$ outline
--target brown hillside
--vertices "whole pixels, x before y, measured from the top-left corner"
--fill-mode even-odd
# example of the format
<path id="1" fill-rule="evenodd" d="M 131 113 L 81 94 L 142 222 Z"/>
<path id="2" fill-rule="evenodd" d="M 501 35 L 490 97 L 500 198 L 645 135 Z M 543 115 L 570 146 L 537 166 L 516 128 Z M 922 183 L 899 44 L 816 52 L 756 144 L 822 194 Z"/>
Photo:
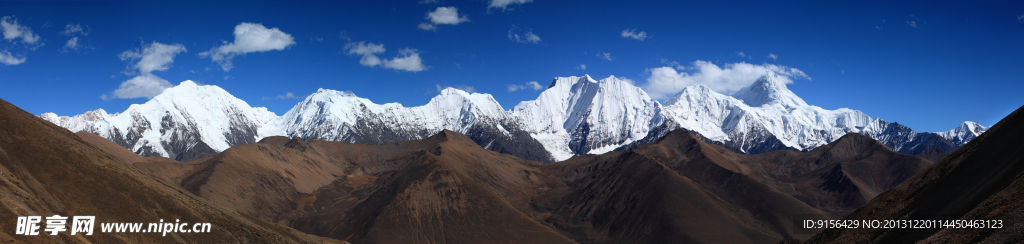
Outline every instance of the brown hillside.
<path id="1" fill-rule="evenodd" d="M 575 157 L 566 163 L 586 162 L 586 166 L 574 169 L 563 176 L 573 189 L 558 202 L 556 214 L 550 220 L 557 226 L 578 237 L 581 242 L 612 243 L 773 243 L 783 237 L 746 215 L 739 214 L 731 204 L 711 195 L 696 182 L 664 166 L 656 160 L 634 152 L 623 152 L 612 155 Z"/>
<path id="2" fill-rule="evenodd" d="M 321 141 L 305 142 L 296 138 L 272 137 L 258 143 L 236 146 L 210 159 L 208 166 L 195 172 L 183 181 L 185 188 L 197 194 L 261 219 L 282 223 L 310 233 L 359 242 L 388 243 L 422 243 L 445 242 L 467 243 L 496 242 L 529 243 L 573 243 L 568 239 L 533 218 L 529 203 L 533 196 L 560 184 L 553 176 L 546 175 L 538 169 L 542 164 L 483 149 L 467 137 L 449 130 L 424 140 L 379 144 L 355 144 Z"/>
<path id="3" fill-rule="evenodd" d="M 107 139 L 91 133 L 83 131 L 75 132 L 81 139 L 122 160 L 139 169 L 174 183 L 175 185 L 180 184 L 181 180 L 193 171 L 202 166 L 201 164 L 205 162 L 206 158 L 183 162 L 167 158 L 152 156 L 143 157 Z"/>
<path id="4" fill-rule="evenodd" d="M 0 232 L 0 242 L 9 243 L 221 243 L 245 242 L 266 243 L 328 243 L 337 241 L 304 234 L 282 226 L 249 218 L 190 194 L 166 181 L 154 177 L 126 164 L 116 156 L 106 153 L 67 130 L 38 118 L 0 99 L 0 187 L 0 219 L 5 220 L 0 225 L 5 231 Z M 93 236 L 76 235 L 71 237 L 70 232 L 62 232 L 56 236 L 14 236 L 13 231 L 16 217 L 33 215 L 48 216 L 58 214 L 64 216 L 96 216 L 96 225 Z M 212 233 L 170 233 L 166 236 L 154 233 L 100 233 L 100 223 L 117 222 L 157 222 L 162 219 L 167 220 L 179 219 L 191 223 L 211 222 Z"/>
<path id="5" fill-rule="evenodd" d="M 1004 228 L 886 229 L 826 230 L 808 241 L 812 243 L 858 243 L 933 242 L 958 243 L 979 242 L 1001 243 L 1020 242 L 1024 237 L 1024 204 L 1024 143 L 1020 142 L 1024 136 L 1024 106 L 1013 112 L 980 136 L 941 160 L 932 167 L 915 175 L 897 186 L 873 199 L 845 219 L 890 219 L 947 220 L 951 219 L 970 220 L 1003 220 Z"/>

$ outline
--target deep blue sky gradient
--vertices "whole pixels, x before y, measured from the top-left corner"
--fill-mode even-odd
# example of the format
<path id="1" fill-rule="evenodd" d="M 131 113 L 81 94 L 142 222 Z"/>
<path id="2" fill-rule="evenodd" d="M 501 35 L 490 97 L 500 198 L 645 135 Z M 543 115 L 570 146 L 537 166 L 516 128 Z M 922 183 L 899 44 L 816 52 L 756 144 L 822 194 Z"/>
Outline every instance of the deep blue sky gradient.
<path id="1" fill-rule="evenodd" d="M 642 86 L 650 75 L 648 69 L 667 66 L 662 59 L 687 65 L 701 59 L 723 66 L 738 62 L 782 65 L 802 70 L 813 79 L 796 79 L 788 87 L 810 104 L 828 109 L 849 108 L 921 131 L 948 131 L 968 119 L 989 126 L 1024 104 L 1024 19 L 1024 4 L 1018 1 L 916 1 L 899 3 L 850 1 L 585 1 L 537 0 L 505 10 L 489 8 L 486 1 L 445 1 L 423 4 L 413 1 L 342 1 L 320 2 L 272 1 L 155 2 L 145 1 L 0 1 L 0 16 L 10 16 L 42 38 L 43 46 L 34 49 L 0 38 L 0 49 L 28 58 L 22 65 L 0 65 L 0 97 L 34 114 L 49 112 L 70 116 L 101 107 L 111 113 L 123 111 L 131 104 L 146 102 L 146 98 L 103 100 L 99 96 L 110 93 L 130 77 L 128 63 L 119 59 L 117 54 L 154 42 L 185 45 L 187 52 L 178 54 L 169 70 L 152 73 L 175 84 L 188 79 L 221 87 L 253 106 L 264 106 L 281 116 L 300 100 L 274 98 L 291 91 L 300 99 L 320 88 L 347 90 L 378 103 L 398 102 L 406 106 L 421 106 L 437 93 L 435 86 L 472 86 L 476 91 L 492 94 L 506 110 L 540 94 L 532 89 L 509 92 L 507 86 L 535 81 L 547 87 L 553 77 L 588 74 L 599 79 L 612 75 L 626 77 Z M 215 62 L 197 55 L 234 38 L 233 27 L 244 22 L 258 23 L 293 35 L 296 44 L 281 51 L 251 53 L 233 58 L 234 69 L 224 73 Z M 405 47 L 418 49 L 428 70 L 413 73 L 359 65 L 360 56 L 345 54 L 343 35 L 351 40 L 385 44 L 386 52 L 377 56 L 392 59 Z M 417 29 L 428 11 L 451 5 L 471 20 L 457 25 L 439 25 L 435 32 Z M 80 24 L 90 32 L 78 41 L 92 48 L 64 54 L 59 50 L 70 37 L 59 34 L 68 23 Z M 507 37 L 514 25 L 520 33 L 531 31 L 542 39 L 538 44 L 517 43 Z M 622 38 L 621 31 L 635 28 L 651 35 L 644 41 Z M 597 57 L 596 53 L 611 53 L 612 61 Z M 736 55 L 737 51 L 752 56 L 748 59 Z M 777 61 L 766 57 L 769 53 L 778 55 Z M 585 63 L 586 70 L 575 69 Z"/>

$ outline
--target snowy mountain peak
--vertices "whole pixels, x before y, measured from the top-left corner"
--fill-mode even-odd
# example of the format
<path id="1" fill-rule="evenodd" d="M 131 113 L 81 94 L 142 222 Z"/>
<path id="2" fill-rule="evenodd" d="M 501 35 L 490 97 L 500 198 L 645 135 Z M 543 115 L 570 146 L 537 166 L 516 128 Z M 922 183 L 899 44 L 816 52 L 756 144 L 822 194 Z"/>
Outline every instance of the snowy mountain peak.
<path id="1" fill-rule="evenodd" d="M 593 83 L 597 83 L 599 81 L 595 79 L 590 76 L 588 75 L 590 74 L 585 74 L 583 78 L 584 78 L 585 81 L 588 81 Z"/>
<path id="2" fill-rule="evenodd" d="M 521 119 L 522 127 L 545 146 L 557 160 L 564 160 L 576 154 L 594 153 L 599 154 L 629 143 L 646 135 L 650 128 L 661 123 L 663 119 L 660 113 L 661 107 L 659 103 L 650 98 L 648 94 L 638 87 L 612 76 L 598 81 L 587 75 L 581 77 L 556 77 L 551 87 L 546 90 L 535 100 L 522 102 L 511 111 L 513 116 Z"/>
<path id="3" fill-rule="evenodd" d="M 809 105 L 787 88 L 785 78 L 769 70 L 765 75 L 760 78 L 748 87 L 742 88 L 731 96 L 741 100 L 750 107 L 757 107 L 774 104 L 779 104 L 785 107 L 804 107 Z"/>
<path id="4" fill-rule="evenodd" d="M 185 80 L 179 84 L 179 86 L 192 87 L 198 87 L 199 85 L 193 81 L 191 80 Z"/>
<path id="5" fill-rule="evenodd" d="M 683 100 L 689 98 L 700 98 L 707 97 L 714 92 L 708 87 L 704 85 L 697 85 L 695 86 L 690 86 L 686 87 L 681 91 L 674 96 L 669 99 L 665 101 L 664 106 L 671 106 L 679 103 Z"/>
<path id="6" fill-rule="evenodd" d="M 952 130 L 943 132 L 937 132 L 938 135 L 958 145 L 962 145 L 975 138 L 983 133 L 989 129 L 989 127 L 981 126 L 981 125 L 971 121 L 965 121 L 964 123 Z"/>

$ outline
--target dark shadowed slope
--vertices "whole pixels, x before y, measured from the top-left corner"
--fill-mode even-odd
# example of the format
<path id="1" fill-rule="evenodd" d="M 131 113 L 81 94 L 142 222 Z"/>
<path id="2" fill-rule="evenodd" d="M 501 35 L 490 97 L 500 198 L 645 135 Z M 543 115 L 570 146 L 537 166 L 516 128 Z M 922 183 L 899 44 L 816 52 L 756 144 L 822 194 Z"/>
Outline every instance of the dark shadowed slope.
<path id="1" fill-rule="evenodd" d="M 309 233 L 366 243 L 567 243 L 573 242 L 531 216 L 529 200 L 543 191 L 559 186 L 557 179 L 538 170 L 542 164 L 483 149 L 468 137 L 451 131 L 444 131 L 427 139 L 383 144 L 356 144 L 322 141 L 305 142 L 296 138 L 271 137 L 258 143 L 236 146 L 211 159 L 206 167 L 196 171 L 182 182 L 184 187 L 197 194 L 261 219 L 282 223 Z"/>
<path id="2" fill-rule="evenodd" d="M 694 181 L 666 167 L 656 160 L 631 151 L 610 153 L 599 156 L 578 156 L 562 163 L 574 165 L 564 169 L 563 179 L 571 186 L 570 192 L 552 203 L 555 215 L 548 220 L 577 238 L 580 242 L 593 243 L 773 243 L 783 237 L 747 214 L 737 210 L 733 204 L 724 201 Z M 808 208 L 808 212 L 817 212 Z"/>
<path id="3" fill-rule="evenodd" d="M 831 218 L 828 214 L 812 207 L 789 195 L 780 191 L 752 176 L 753 170 L 746 169 L 746 165 L 739 163 L 738 157 L 746 156 L 733 153 L 719 146 L 707 144 L 688 132 L 679 130 L 671 133 L 656 143 L 641 145 L 632 150 L 664 163 L 678 174 L 694 181 L 710 194 L 730 205 L 747 218 L 743 222 L 748 223 L 756 222 L 760 223 L 779 235 L 779 239 L 796 235 L 792 229 L 791 219 L 794 214 L 818 215 L 824 218 Z"/>
<path id="4" fill-rule="evenodd" d="M 677 130 L 655 143 L 638 146 L 634 150 L 664 162 L 667 166 L 696 181 L 706 185 L 719 195 L 735 203 L 740 203 L 765 221 L 772 223 L 783 233 L 787 233 L 790 223 L 786 214 L 792 212 L 799 213 L 805 211 L 794 209 L 805 204 L 840 217 L 859 207 L 878 194 L 890 188 L 919 171 L 929 166 L 930 162 L 917 157 L 895 153 L 876 141 L 860 134 L 849 134 L 833 142 L 805 153 L 784 150 L 752 155 L 738 154 L 716 145 L 709 145 L 687 131 Z M 763 201 L 763 199 L 777 199 L 782 202 Z M 793 197 L 781 197 L 779 193 Z"/>
<path id="5" fill-rule="evenodd" d="M 937 162 L 939 161 L 946 156 L 950 154 L 950 153 L 940 148 L 935 148 L 931 150 L 917 155 L 915 156 L 921 157 L 928 160 L 933 162 Z"/>
<path id="6" fill-rule="evenodd" d="M 653 143 L 638 146 L 632 150 L 576 157 L 558 164 L 548 165 L 486 150 L 464 135 L 447 130 L 423 140 L 378 144 L 357 144 L 270 137 L 258 143 L 236 146 L 208 160 L 182 180 L 182 185 L 191 192 L 257 218 L 291 226 L 304 232 L 358 242 L 385 243 L 479 242 L 582 243 L 655 243 L 680 241 L 698 243 L 773 243 L 788 237 L 807 238 L 812 234 L 795 233 L 792 224 L 793 215 L 812 215 L 831 219 L 858 206 L 931 163 L 918 157 L 898 154 L 869 138 L 855 133 L 809 153 L 786 151 L 744 156 L 705 142 L 680 129 Z"/>
<path id="7" fill-rule="evenodd" d="M 1003 220 L 1004 228 L 942 229 L 882 229 L 826 230 L 808 241 L 814 243 L 883 243 L 924 241 L 958 243 L 977 242 L 1000 243 L 1019 242 L 1024 239 L 1024 173 L 1024 111 L 1022 106 L 980 136 L 944 158 L 933 166 L 915 175 L 901 184 L 873 199 L 864 206 L 845 218 L 850 219 L 922 219 Z"/>
<path id="8" fill-rule="evenodd" d="M 7 243 L 236 243 L 316 243 L 337 241 L 308 235 L 282 226 L 249 218 L 190 194 L 168 182 L 146 174 L 83 140 L 67 130 L 38 118 L 0 99 L 0 187 L 0 217 L 3 221 L 0 241 Z M 76 235 L 71 237 L 70 232 L 62 232 L 56 236 L 13 236 L 13 229 L 18 216 L 50 216 L 58 214 L 64 216 L 96 216 L 96 225 L 93 236 Z M 161 220 L 179 220 L 190 223 L 211 222 L 212 233 L 169 233 L 166 237 L 156 233 L 100 233 L 100 223 L 115 222 L 157 222 Z"/>

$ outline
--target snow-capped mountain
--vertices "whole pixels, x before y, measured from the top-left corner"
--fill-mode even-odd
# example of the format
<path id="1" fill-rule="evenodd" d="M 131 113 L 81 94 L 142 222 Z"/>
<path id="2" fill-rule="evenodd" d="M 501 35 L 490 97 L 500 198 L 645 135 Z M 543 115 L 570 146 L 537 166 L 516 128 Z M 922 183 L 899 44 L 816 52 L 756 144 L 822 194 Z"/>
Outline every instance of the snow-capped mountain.
<path id="1" fill-rule="evenodd" d="M 111 115 L 100 109 L 71 117 L 60 117 L 50 112 L 39 116 L 72 131 L 87 131 L 109 139 L 141 155 L 167 157 L 183 161 L 213 155 L 232 146 L 253 142 L 267 135 L 261 133 L 265 125 L 278 116 L 262 107 L 254 108 L 217 86 L 200 86 L 191 81 L 184 81 L 180 85 L 167 89 L 146 103 L 132 105 L 124 112 Z"/>
<path id="2" fill-rule="evenodd" d="M 800 150 L 808 150 L 831 142 L 848 133 L 857 132 L 871 119 L 861 111 L 846 109 L 828 110 L 809 105 L 786 88 L 785 84 L 775 73 L 769 73 L 746 88 L 741 89 L 731 96 L 722 95 L 705 86 L 689 86 L 666 102 L 663 110 L 669 122 L 644 141 L 649 141 L 677 128 L 683 128 L 699 134 L 711 142 L 742 153 L 757 153 L 781 149 Z"/>
<path id="3" fill-rule="evenodd" d="M 963 145 L 972 140 L 981 134 L 989 129 L 989 127 L 982 126 L 974 122 L 970 121 L 967 121 L 962 124 L 956 128 L 952 130 L 943 132 L 935 132 L 941 137 L 950 141 L 957 145 Z"/>
<path id="4" fill-rule="evenodd" d="M 516 119 L 506 112 L 490 94 L 471 93 L 452 88 L 447 88 L 425 105 L 414 107 L 404 107 L 399 103 L 375 104 L 367 99 L 358 97 L 350 92 L 321 89 L 298 104 L 280 118 L 276 125 L 282 130 L 277 133 L 292 136 L 298 136 L 307 140 L 315 139 L 363 143 L 382 143 L 398 141 L 424 139 L 445 129 L 459 132 L 468 136 L 482 146 L 491 150 L 515 155 L 521 158 L 547 162 L 552 162 L 552 158 L 542 145 L 520 129 Z"/>
<path id="5" fill-rule="evenodd" d="M 547 90 L 541 93 L 537 100 L 521 102 L 510 112 L 532 136 L 542 143 L 557 161 L 566 160 L 573 155 L 605 153 L 644 137 L 651 128 L 664 122 L 660 104 L 651 98 L 640 88 L 613 76 L 599 81 L 587 75 L 581 77 L 561 77 L 554 80 Z"/>
<path id="6" fill-rule="evenodd" d="M 298 136 L 307 140 L 317 139 L 361 143 L 383 143 L 426 138 L 444 129 L 456 131 L 467 135 L 484 148 L 528 159 L 547 162 L 561 161 L 580 154 L 598 154 L 656 140 L 676 128 L 689 130 L 708 142 L 742 153 L 758 153 L 782 149 L 809 150 L 836 140 L 848 133 L 861 133 L 879 141 L 901 154 L 918 154 L 936 148 L 951 152 L 988 129 L 970 121 L 948 132 L 920 133 L 899 124 L 871 118 L 862 112 L 845 108 L 828 110 L 808 104 L 789 90 L 781 77 L 769 72 L 751 85 L 729 96 L 718 93 L 705 86 L 689 86 L 662 104 L 652 99 L 640 88 L 613 76 L 599 81 L 587 76 L 559 77 L 535 100 L 522 102 L 510 110 L 505 110 L 489 95 L 447 88 L 423 106 L 405 107 L 398 103 L 376 104 L 351 92 L 321 89 L 307 97 L 281 117 L 261 107 L 253 107 L 216 86 L 200 86 L 189 80 L 168 89 L 148 102 L 131 106 L 124 112 L 111 115 L 101 109 L 70 117 L 45 112 L 40 117 L 73 131 L 85 130 L 109 139 L 141 155 L 153 155 L 185 160 L 214 155 L 232 146 L 254 142 L 266 136 Z"/>

